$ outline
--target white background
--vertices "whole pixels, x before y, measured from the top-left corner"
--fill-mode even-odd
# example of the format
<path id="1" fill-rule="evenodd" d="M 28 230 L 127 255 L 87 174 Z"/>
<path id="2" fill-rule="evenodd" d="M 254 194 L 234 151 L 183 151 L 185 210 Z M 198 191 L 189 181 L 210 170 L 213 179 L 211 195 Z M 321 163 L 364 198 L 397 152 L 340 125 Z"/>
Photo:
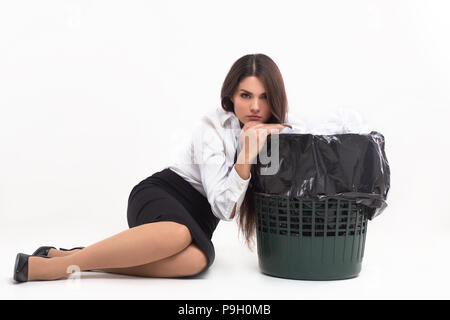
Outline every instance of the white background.
<path id="1" fill-rule="evenodd" d="M 8 299 L 40 298 L 75 299 L 117 298 L 170 299 L 448 299 L 450 230 L 448 126 L 450 115 L 450 4 L 445 1 L 228 1 L 54 1 L 5 1 L 0 4 L 0 244 L 0 297 Z M 15 257 L 18 252 L 31 253 L 41 245 L 69 248 L 89 245 L 127 229 L 126 208 L 128 195 L 134 185 L 170 163 L 173 150 L 183 145 L 194 124 L 204 113 L 220 106 L 220 90 L 226 74 L 234 61 L 248 53 L 264 53 L 275 61 L 283 74 L 291 114 L 319 120 L 337 106 L 347 106 L 359 111 L 372 127 L 386 137 L 386 153 L 391 167 L 391 186 L 385 211 L 369 223 L 362 269 L 359 277 L 349 280 L 316 282 L 269 277 L 259 272 L 257 254 L 246 249 L 242 236 L 238 238 L 236 222 L 220 222 L 212 239 L 216 249 L 216 261 L 204 276 L 198 279 L 152 279 L 84 272 L 80 281 L 62 280 L 15 284 L 12 279 Z"/>

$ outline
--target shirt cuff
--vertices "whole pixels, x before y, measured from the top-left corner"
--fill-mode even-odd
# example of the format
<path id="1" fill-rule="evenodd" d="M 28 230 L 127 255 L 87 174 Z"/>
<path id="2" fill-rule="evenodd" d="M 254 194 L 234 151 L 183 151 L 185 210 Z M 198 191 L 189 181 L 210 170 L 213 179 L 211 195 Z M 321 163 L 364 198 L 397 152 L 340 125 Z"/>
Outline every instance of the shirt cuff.
<path id="1" fill-rule="evenodd" d="M 230 190 L 233 196 L 231 200 L 231 211 L 236 203 L 236 211 L 234 217 L 238 214 L 243 201 L 251 178 L 251 172 L 248 179 L 242 179 L 236 170 L 234 164 L 232 168 L 229 175 L 230 181 Z"/>

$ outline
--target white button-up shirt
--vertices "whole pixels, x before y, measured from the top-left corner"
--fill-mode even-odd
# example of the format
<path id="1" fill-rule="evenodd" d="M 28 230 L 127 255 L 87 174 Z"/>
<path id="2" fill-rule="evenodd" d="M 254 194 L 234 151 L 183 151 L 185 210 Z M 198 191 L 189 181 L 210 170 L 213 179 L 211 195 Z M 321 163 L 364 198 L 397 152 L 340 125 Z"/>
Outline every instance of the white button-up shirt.
<path id="1" fill-rule="evenodd" d="M 231 221 L 230 217 L 235 204 L 236 208 L 235 216 L 238 214 L 247 190 L 251 176 L 247 179 L 242 179 L 234 168 L 235 158 L 239 153 L 239 137 L 241 130 L 239 120 L 233 112 L 226 112 L 221 106 L 209 112 L 202 117 L 199 124 L 195 128 L 190 144 L 181 152 L 179 160 L 166 167 L 178 174 L 188 182 L 208 200 L 215 216 L 222 220 Z"/>

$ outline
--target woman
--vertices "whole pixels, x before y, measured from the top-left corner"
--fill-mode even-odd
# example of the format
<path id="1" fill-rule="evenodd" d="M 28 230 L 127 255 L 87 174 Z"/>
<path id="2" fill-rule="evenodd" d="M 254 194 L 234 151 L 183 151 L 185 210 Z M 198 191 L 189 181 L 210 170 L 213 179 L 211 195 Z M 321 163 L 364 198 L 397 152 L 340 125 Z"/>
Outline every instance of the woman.
<path id="1" fill-rule="evenodd" d="M 129 229 L 86 247 L 58 250 L 53 247 L 39 247 L 32 256 L 18 252 L 14 270 L 14 279 L 18 282 L 65 279 L 74 271 L 96 270 L 113 273 L 149 277 L 182 277 L 198 275 L 209 268 L 214 260 L 214 249 L 211 238 L 219 220 L 230 221 L 238 214 L 240 229 L 245 233 L 247 245 L 255 233 L 255 217 L 252 205 L 251 190 L 249 186 L 251 165 L 262 148 L 268 134 L 279 132 L 286 127 L 287 103 L 283 80 L 278 67 L 268 56 L 261 54 L 252 54 L 241 57 L 234 63 L 225 79 L 221 93 L 221 107 L 203 117 L 201 124 L 194 133 L 192 141 L 183 155 L 185 162 L 167 167 L 142 181 L 133 188 L 129 197 L 127 214 Z"/>

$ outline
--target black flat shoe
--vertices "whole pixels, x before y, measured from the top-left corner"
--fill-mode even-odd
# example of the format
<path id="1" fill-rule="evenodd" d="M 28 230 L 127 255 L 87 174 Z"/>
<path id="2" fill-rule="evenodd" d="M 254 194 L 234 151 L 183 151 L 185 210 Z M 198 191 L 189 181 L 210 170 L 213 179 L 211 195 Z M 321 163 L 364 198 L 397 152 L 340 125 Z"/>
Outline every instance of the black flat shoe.
<path id="1" fill-rule="evenodd" d="M 14 273 L 13 277 L 15 281 L 20 282 L 27 282 L 28 280 L 28 259 L 33 255 L 30 255 L 22 253 L 18 253 L 16 257 L 15 265 L 14 269 Z M 41 256 L 39 257 L 49 258 L 51 258 L 47 256 Z"/>

